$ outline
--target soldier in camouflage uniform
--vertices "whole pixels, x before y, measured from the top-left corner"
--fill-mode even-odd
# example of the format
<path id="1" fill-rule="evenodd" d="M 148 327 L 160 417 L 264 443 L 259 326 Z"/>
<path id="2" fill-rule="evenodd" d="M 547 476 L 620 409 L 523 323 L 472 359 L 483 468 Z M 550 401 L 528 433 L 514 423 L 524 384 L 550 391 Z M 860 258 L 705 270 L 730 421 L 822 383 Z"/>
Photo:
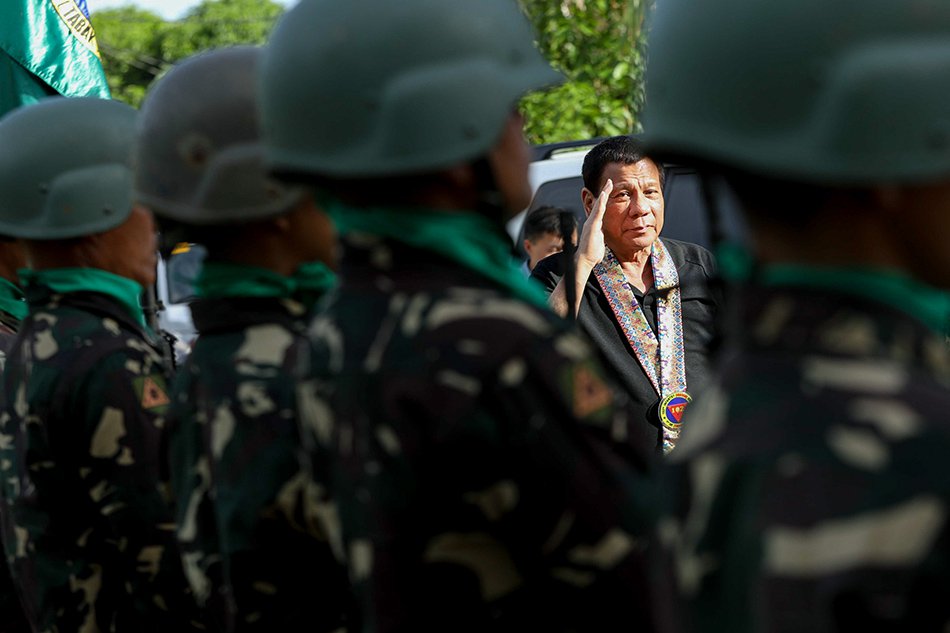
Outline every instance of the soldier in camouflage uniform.
<path id="1" fill-rule="evenodd" d="M 324 263 L 331 260 L 334 237 L 329 220 L 300 189 L 285 188 L 267 177 L 262 165 L 257 123 L 256 76 L 259 48 L 237 47 L 196 56 L 175 67 L 148 92 L 142 108 L 137 145 L 136 187 L 139 201 L 151 208 L 179 238 L 200 242 L 208 251 L 196 283 L 199 297 L 190 307 L 199 337 L 174 386 L 169 420 L 173 492 L 177 505 L 178 537 L 188 578 L 200 602 L 210 611 L 218 628 L 227 631 L 331 631 L 343 626 L 349 590 L 344 569 L 334 558 L 327 541 L 299 511 L 308 480 L 302 476 L 293 373 L 313 303 L 333 283 L 334 275 Z"/>
<path id="2" fill-rule="evenodd" d="M 0 124 L 0 233 L 22 239 L 33 270 L 20 271 L 29 307 L 3 374 L 2 443 L 0 447 L 3 543 L 21 600 L 34 631 L 188 631 L 195 613 L 177 557 L 168 500 L 159 484 L 163 414 L 169 402 L 165 375 L 152 333 L 146 330 L 139 300 L 143 286 L 154 282 L 155 240 L 151 214 L 133 206 L 130 163 L 135 114 L 130 107 L 108 100 L 55 98 L 13 111 Z"/>
<path id="3" fill-rule="evenodd" d="M 716 385 L 686 412 L 683 435 L 665 479 L 669 507 L 658 528 L 672 564 L 666 628 L 682 631 L 945 631 L 950 623 L 950 419 L 950 365 L 944 340 L 950 312 L 950 144 L 946 126 L 950 102 L 950 6 L 935 0 L 907 3 L 871 1 L 764 3 L 753 0 L 713 3 L 672 0 L 659 4 L 651 36 L 651 60 L 647 75 L 646 142 L 656 151 L 701 161 L 708 167 L 710 188 L 729 184 L 745 211 L 754 240 L 756 265 L 739 296 L 730 349 Z"/>
<path id="4" fill-rule="evenodd" d="M 358 593 L 363 631 L 612 631 L 646 626 L 649 619 L 642 541 L 650 526 L 649 447 L 637 443 L 627 397 L 616 390 L 589 345 L 546 309 L 544 293 L 517 270 L 503 225 L 506 218 L 529 203 L 528 150 L 514 105 L 522 94 L 560 80 L 534 48 L 530 28 L 511 0 L 484 0 L 474 12 L 468 0 L 414 0 L 397 3 L 319 0 L 299 4 L 282 19 L 265 52 L 262 74 L 262 111 L 269 162 L 280 175 L 314 184 L 342 233 L 341 282 L 310 327 L 313 347 L 300 405 L 316 483 L 321 486 L 317 509 Z"/>

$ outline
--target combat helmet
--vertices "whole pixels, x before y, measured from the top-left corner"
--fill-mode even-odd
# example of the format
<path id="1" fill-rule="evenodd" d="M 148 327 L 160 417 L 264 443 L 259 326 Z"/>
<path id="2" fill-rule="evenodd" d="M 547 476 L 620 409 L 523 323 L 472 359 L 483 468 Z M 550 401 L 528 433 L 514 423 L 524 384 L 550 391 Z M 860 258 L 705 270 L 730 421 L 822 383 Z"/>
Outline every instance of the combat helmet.
<path id="1" fill-rule="evenodd" d="M 282 17 L 265 51 L 261 74 L 262 122 L 269 166 L 278 171 L 316 174 L 343 179 L 423 173 L 480 157 L 496 142 L 516 100 L 527 92 L 561 81 L 533 45 L 533 30 L 512 0 L 403 0 L 396 2 L 373 0 L 306 0 Z"/>
<path id="2" fill-rule="evenodd" d="M 119 102 L 95 98 L 51 97 L 10 112 L 0 120 L 0 234 L 34 240 L 59 240 L 100 233 L 118 226 L 128 218 L 133 207 L 131 158 L 136 116 L 134 109 Z"/>
<path id="3" fill-rule="evenodd" d="M 263 166 L 258 119 L 256 74 L 260 55 L 259 47 L 241 46 L 212 51 L 191 57 L 173 68 L 148 91 L 140 111 L 135 154 L 135 187 L 137 199 L 159 215 L 185 224 L 210 225 L 256 220 L 285 212 L 300 198 L 300 191 L 286 187 L 269 177 Z"/>
<path id="4" fill-rule="evenodd" d="M 652 25 L 646 77 L 647 106 L 644 118 L 645 140 L 652 151 L 718 163 L 754 173 L 819 184 L 863 184 L 931 180 L 950 173 L 950 4 L 941 0 L 898 2 L 871 0 L 764 2 L 757 0 L 723 0 L 716 2 L 666 0 L 658 3 Z"/>

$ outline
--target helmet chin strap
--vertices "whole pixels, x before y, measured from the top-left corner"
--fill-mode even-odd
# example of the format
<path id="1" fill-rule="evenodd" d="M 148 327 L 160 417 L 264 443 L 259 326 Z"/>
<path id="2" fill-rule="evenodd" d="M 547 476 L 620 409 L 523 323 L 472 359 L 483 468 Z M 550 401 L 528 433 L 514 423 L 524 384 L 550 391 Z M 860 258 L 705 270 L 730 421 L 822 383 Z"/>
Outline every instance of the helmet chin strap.
<path id="1" fill-rule="evenodd" d="M 471 164 L 475 175 L 475 182 L 477 193 L 477 201 L 476 212 L 492 221 L 496 225 L 503 229 L 505 225 L 507 216 L 507 210 L 504 197 L 498 186 L 492 166 L 486 157 L 480 157 Z"/>

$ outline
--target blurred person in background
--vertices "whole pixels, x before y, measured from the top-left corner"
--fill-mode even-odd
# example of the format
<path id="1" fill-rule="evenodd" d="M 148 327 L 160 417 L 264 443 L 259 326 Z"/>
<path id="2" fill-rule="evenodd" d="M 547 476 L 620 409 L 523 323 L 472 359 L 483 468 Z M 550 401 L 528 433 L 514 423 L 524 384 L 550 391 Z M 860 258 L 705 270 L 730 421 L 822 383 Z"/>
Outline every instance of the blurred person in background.
<path id="1" fill-rule="evenodd" d="M 540 260 L 563 251 L 564 243 L 561 220 L 563 213 L 570 213 L 563 209 L 551 206 L 544 206 L 531 211 L 524 220 L 522 246 L 528 257 L 526 264 L 528 272 L 532 271 Z M 576 246 L 577 234 L 574 228 L 573 235 L 573 242 Z"/>

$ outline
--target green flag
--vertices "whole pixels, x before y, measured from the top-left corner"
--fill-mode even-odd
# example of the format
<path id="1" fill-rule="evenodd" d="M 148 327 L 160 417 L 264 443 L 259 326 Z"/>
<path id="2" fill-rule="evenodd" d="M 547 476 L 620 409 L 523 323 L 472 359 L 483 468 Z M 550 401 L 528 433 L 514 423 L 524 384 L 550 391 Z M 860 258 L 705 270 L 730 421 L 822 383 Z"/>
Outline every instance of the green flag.
<path id="1" fill-rule="evenodd" d="M 81 0 L 0 0 L 0 114 L 49 95 L 109 97 L 109 90 L 99 56 L 94 30 Z"/>

